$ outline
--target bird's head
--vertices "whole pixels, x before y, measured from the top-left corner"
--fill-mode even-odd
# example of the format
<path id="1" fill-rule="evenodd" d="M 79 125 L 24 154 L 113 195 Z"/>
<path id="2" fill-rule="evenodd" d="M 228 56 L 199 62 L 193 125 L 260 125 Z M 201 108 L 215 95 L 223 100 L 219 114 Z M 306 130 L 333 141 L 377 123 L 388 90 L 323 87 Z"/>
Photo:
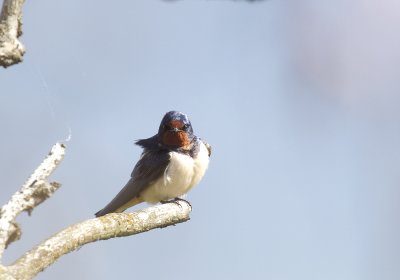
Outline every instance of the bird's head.
<path id="1" fill-rule="evenodd" d="M 158 133 L 158 137 L 162 144 L 174 148 L 179 148 L 189 146 L 194 137 L 192 126 L 186 114 L 176 111 L 171 111 L 166 113 L 161 122 Z"/>

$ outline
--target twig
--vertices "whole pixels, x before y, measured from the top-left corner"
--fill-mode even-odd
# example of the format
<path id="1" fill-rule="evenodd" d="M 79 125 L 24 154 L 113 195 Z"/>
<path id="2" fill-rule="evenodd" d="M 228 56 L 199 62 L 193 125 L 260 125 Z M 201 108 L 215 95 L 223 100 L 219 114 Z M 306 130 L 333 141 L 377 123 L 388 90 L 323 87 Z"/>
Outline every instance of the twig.
<path id="1" fill-rule="evenodd" d="M 86 244 L 100 240 L 105 240 L 116 237 L 120 237 L 132 235 L 148 231 L 156 228 L 160 228 L 184 222 L 190 219 L 191 206 L 186 202 L 182 201 L 178 201 L 174 203 L 169 203 L 152 207 L 132 213 L 113 213 L 97 218 L 88 220 L 71 226 L 59 232 L 31 250 L 24 255 L 7 268 L 9 275 L 11 275 L 16 279 L 30 279 L 56 261 L 59 257 L 75 250 Z"/>
<path id="2" fill-rule="evenodd" d="M 0 66 L 6 67 L 18 63 L 22 61 L 22 57 L 25 52 L 25 49 L 21 42 L 17 38 L 22 35 L 22 6 L 25 0 L 4 0 L 0 16 Z"/>
<path id="3" fill-rule="evenodd" d="M 26 211 L 29 213 L 38 205 L 53 194 L 60 186 L 60 184 L 55 182 L 49 184 L 46 180 L 49 175 L 53 172 L 63 158 L 65 152 L 65 148 L 63 144 L 57 143 L 52 148 L 46 159 L 44 160 L 24 184 L 21 189 L 12 196 L 9 202 L 0 209 L 0 260 L 7 245 L 14 241 L 19 239 L 20 235 L 19 225 L 16 222 L 16 218 L 21 212 Z"/>

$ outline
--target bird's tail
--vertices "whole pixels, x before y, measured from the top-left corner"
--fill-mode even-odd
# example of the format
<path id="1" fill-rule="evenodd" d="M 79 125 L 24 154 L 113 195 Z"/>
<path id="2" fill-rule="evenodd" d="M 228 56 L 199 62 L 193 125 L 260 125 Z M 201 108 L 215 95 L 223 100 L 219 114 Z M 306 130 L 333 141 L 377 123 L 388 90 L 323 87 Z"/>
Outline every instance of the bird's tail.
<path id="1" fill-rule="evenodd" d="M 121 206 L 116 206 L 114 202 L 113 204 L 113 201 L 105 207 L 96 213 L 95 214 L 96 217 L 98 217 L 111 213 L 120 213 L 127 209 L 144 201 L 141 197 L 136 197 Z"/>

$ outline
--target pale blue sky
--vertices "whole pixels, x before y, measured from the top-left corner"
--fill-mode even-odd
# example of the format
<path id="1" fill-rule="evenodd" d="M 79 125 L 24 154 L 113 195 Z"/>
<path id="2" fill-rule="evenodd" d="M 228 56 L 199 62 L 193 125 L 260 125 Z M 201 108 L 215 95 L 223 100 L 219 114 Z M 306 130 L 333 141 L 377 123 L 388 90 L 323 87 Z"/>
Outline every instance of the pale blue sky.
<path id="1" fill-rule="evenodd" d="M 183 224 L 135 236 L 93 243 L 63 257 L 36 279 L 179 279 L 370 280 L 397 280 L 400 276 L 400 225 L 398 215 L 400 208 L 400 142 L 399 83 L 400 52 L 398 2 L 389 0 L 377 3 L 370 1 L 267 1 L 250 4 L 236 1 L 109 1 L 26 1 L 24 11 L 24 43 L 28 50 L 23 63 L 0 71 L 0 137 L 2 189 L 0 199 L 1 205 L 19 188 L 55 142 L 66 138 L 70 128 L 72 132 L 65 159 L 51 179 L 62 182 L 62 188 L 50 199 L 33 211 L 32 216 L 21 215 L 23 238 L 8 249 L 4 260 L 10 262 L 37 243 L 69 225 L 91 217 L 112 198 L 126 182 L 141 150 L 133 144 L 134 140 L 154 135 L 164 113 L 170 110 L 181 110 L 190 116 L 196 135 L 205 139 L 214 147 L 209 170 L 202 182 L 187 196 L 193 206 L 192 220 Z"/>

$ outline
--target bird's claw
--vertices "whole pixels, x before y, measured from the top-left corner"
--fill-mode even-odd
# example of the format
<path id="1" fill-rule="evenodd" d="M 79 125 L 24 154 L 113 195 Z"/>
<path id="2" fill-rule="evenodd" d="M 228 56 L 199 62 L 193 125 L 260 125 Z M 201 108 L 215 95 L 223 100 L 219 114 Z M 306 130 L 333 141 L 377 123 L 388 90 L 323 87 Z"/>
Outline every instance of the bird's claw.
<path id="1" fill-rule="evenodd" d="M 177 197 L 171 200 L 164 200 L 159 202 L 162 204 L 170 203 L 174 203 L 177 204 L 181 209 L 182 207 L 182 206 L 179 202 L 179 201 L 183 201 L 187 203 L 190 207 L 192 210 L 192 206 L 190 202 L 184 199 Z"/>

